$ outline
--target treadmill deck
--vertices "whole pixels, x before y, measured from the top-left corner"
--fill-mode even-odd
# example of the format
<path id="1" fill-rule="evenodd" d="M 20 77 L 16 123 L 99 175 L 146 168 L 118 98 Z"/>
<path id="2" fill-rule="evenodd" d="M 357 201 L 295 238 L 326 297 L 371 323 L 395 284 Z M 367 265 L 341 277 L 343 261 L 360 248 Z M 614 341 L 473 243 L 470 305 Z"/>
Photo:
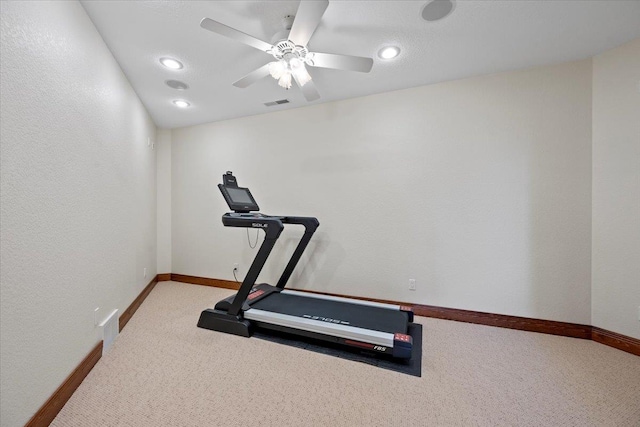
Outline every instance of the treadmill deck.
<path id="1" fill-rule="evenodd" d="M 397 310 L 392 310 L 374 306 L 364 305 L 314 298 L 282 293 L 274 293 L 254 303 L 250 307 L 260 310 L 313 320 L 394 334 L 398 333 L 407 334 L 408 317 L 407 313 Z"/>

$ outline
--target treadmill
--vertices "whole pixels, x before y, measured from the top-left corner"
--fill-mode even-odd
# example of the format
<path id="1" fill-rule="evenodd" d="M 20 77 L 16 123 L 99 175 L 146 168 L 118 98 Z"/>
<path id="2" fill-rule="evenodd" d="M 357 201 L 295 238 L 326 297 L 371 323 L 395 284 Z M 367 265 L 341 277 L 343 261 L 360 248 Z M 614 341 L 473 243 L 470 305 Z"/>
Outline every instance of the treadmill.
<path id="1" fill-rule="evenodd" d="M 197 327 L 248 337 L 252 336 L 253 329 L 268 329 L 328 342 L 403 359 L 410 358 L 412 353 L 412 338 L 408 333 L 409 324 L 413 321 L 412 307 L 394 305 L 284 289 L 287 282 L 319 224 L 315 217 L 272 216 L 259 213 L 259 207 L 248 188 L 239 187 L 236 179 L 230 171 L 223 175 L 223 183 L 218 186 L 232 212 L 222 215 L 223 226 L 262 229 L 266 236 L 237 293 L 218 302 L 213 309 L 205 309 L 200 316 Z M 286 223 L 304 226 L 305 231 L 276 286 L 255 283 Z"/>

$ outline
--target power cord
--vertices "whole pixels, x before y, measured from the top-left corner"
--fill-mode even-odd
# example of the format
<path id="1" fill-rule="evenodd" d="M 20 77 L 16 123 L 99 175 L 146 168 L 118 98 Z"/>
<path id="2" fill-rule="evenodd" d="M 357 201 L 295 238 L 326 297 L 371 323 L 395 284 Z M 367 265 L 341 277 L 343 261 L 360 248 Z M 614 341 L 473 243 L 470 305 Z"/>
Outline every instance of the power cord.
<path id="1" fill-rule="evenodd" d="M 254 244 L 252 245 L 250 240 L 248 228 L 245 228 L 249 245 L 252 249 L 256 247 L 259 239 L 259 231 L 260 230 L 256 229 L 256 240 Z"/>
<path id="2" fill-rule="evenodd" d="M 255 243 L 252 244 L 251 241 L 249 234 L 248 228 L 246 228 L 247 237 L 248 243 L 249 245 L 252 249 L 256 247 L 259 239 L 259 231 L 260 230 L 256 229 L 256 238 Z M 234 267 L 233 270 L 233 274 L 234 278 L 237 283 L 240 283 L 238 279 L 237 278 L 238 267 Z"/>

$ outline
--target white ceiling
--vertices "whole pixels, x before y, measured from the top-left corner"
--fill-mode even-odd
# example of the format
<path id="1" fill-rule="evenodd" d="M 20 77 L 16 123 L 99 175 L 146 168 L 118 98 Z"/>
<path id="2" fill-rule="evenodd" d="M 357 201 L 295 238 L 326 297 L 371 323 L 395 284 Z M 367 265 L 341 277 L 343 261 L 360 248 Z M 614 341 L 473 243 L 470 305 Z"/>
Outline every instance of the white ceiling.
<path id="1" fill-rule="evenodd" d="M 374 57 L 374 66 L 369 74 L 327 69 L 309 68 L 321 98 L 315 104 L 479 75 L 586 58 L 629 41 L 640 36 L 640 0 L 620 1 L 616 0 L 458 1 L 452 14 L 439 22 L 427 22 L 421 18 L 421 9 L 428 1 L 357 1 L 335 0 L 330 2 L 321 22 L 308 45 L 312 51 Z M 269 42 L 274 34 L 282 29 L 281 18 L 297 11 L 298 1 L 97 1 L 84 0 L 82 4 L 158 126 L 164 128 L 174 128 L 310 105 L 295 86 L 288 91 L 278 86 L 276 80 L 267 77 L 245 89 L 234 87 L 232 83 L 273 59 L 268 54 L 203 29 L 198 25 L 203 17 L 210 18 Z M 401 55 L 394 60 L 383 60 L 377 57 L 378 50 L 387 44 L 401 47 Z M 168 70 L 157 61 L 164 56 L 174 57 L 185 64 L 182 70 Z M 182 80 L 191 87 L 185 91 L 171 89 L 163 83 L 169 79 Z M 180 97 L 192 103 L 191 108 L 179 109 L 171 103 Z M 263 103 L 288 98 L 292 103 L 266 108 Z"/>

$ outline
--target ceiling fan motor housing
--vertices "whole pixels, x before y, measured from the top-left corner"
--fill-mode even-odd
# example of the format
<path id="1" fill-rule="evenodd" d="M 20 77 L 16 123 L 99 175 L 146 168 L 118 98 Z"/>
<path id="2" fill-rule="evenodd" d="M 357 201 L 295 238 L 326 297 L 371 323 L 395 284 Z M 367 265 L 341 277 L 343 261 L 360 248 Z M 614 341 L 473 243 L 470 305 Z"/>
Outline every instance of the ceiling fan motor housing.
<path id="1" fill-rule="evenodd" d="M 290 40 L 281 40 L 274 44 L 270 52 L 275 59 L 280 60 L 285 60 L 288 64 L 291 59 L 295 58 L 310 65 L 313 65 L 313 55 L 309 53 L 308 48 L 296 44 Z"/>

